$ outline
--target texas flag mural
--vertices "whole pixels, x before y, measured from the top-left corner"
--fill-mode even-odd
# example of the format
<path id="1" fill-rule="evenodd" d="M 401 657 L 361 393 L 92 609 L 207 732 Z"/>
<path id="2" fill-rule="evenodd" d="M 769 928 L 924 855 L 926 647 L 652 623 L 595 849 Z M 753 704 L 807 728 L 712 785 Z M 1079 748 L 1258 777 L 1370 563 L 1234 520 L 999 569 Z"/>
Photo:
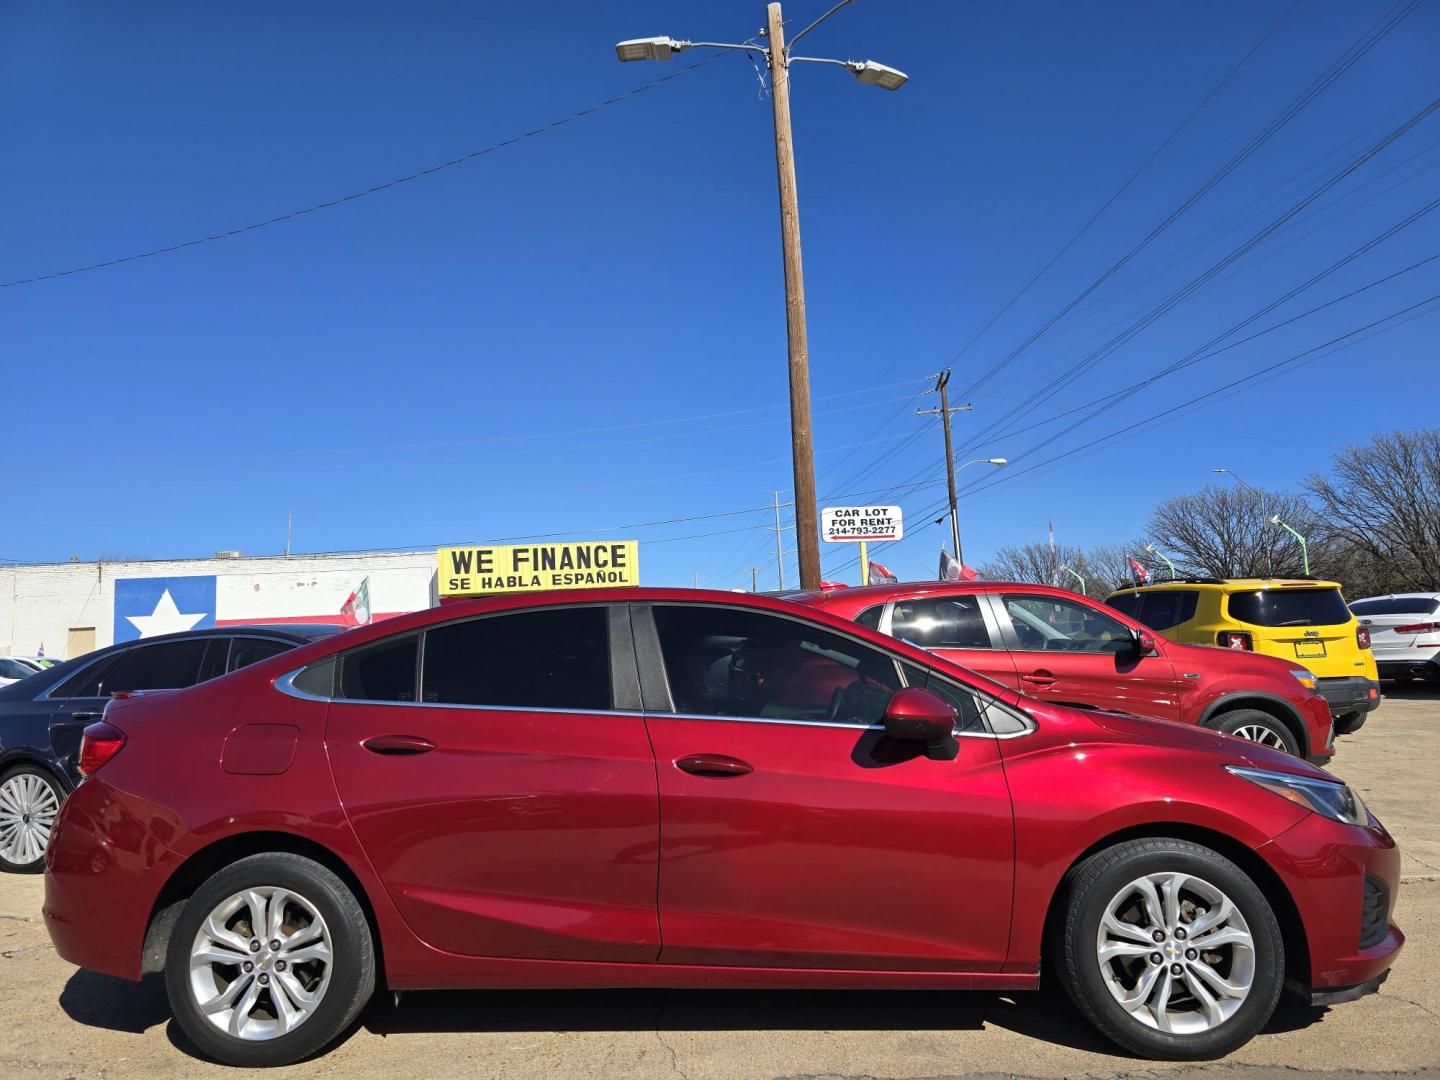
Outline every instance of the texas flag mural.
<path id="1" fill-rule="evenodd" d="M 269 569 L 248 573 L 115 579 L 114 639 L 115 643 L 187 630 L 250 624 L 323 623 L 352 628 L 429 605 L 431 569 L 404 568 L 364 574 L 357 584 L 353 570 L 316 571 Z M 377 604 L 389 600 L 388 611 Z"/>
<path id="2" fill-rule="evenodd" d="M 217 577 L 211 575 L 141 578 L 120 578 L 115 581 L 114 610 L 114 642 L 120 642 L 188 630 L 215 627 L 216 621 Z"/>

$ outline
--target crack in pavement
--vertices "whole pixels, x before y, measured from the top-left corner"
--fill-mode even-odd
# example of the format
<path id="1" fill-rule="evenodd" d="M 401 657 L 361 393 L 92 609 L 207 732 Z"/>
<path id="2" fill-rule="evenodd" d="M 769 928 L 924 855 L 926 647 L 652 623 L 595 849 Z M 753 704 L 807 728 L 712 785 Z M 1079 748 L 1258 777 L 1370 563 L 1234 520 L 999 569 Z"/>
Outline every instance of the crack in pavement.
<path id="1" fill-rule="evenodd" d="M 671 1070 L 679 1075 L 684 1080 L 689 1080 L 688 1073 L 680 1066 L 676 1049 L 666 1040 L 661 1027 L 661 1023 L 665 1010 L 665 1002 L 663 997 L 658 1001 L 654 1024 L 654 1033 L 658 1042 L 667 1052 L 670 1058 Z"/>

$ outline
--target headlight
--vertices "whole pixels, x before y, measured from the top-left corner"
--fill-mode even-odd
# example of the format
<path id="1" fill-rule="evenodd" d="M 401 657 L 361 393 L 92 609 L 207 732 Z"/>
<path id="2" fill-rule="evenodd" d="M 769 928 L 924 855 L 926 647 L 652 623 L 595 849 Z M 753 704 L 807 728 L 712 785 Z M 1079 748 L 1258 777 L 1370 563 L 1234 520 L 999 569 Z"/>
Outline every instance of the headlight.
<path id="1" fill-rule="evenodd" d="M 1292 668 L 1289 673 L 1305 687 L 1311 691 L 1315 691 L 1317 687 L 1317 680 L 1313 673 L 1306 669 L 1302 668 Z"/>
<path id="2" fill-rule="evenodd" d="M 1368 809 L 1359 795 L 1342 782 L 1239 766 L 1226 766 L 1227 771 L 1259 785 L 1287 800 L 1330 819 L 1348 824 L 1364 826 L 1369 824 L 1370 818 Z"/>

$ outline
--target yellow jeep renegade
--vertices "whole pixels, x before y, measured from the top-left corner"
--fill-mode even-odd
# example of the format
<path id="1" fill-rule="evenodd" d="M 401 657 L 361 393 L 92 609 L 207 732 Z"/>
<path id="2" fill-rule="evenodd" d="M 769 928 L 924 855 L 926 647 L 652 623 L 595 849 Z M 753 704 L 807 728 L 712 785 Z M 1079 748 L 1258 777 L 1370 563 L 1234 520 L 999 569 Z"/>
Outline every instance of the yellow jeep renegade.
<path id="1" fill-rule="evenodd" d="M 1107 603 L 1175 641 L 1259 652 L 1303 665 L 1315 675 L 1319 692 L 1327 699 L 1338 735 L 1354 732 L 1380 703 L 1377 666 L 1370 648 L 1369 634 L 1347 608 L 1338 583 L 1305 579 L 1223 579 L 1191 577 L 1123 589 L 1108 596 Z"/>

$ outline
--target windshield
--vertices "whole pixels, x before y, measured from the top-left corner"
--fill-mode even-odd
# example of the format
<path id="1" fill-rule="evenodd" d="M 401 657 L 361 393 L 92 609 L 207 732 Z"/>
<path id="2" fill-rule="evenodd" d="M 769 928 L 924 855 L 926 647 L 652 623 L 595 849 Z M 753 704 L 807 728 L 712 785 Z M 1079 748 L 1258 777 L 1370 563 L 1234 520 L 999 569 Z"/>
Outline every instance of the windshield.
<path id="1" fill-rule="evenodd" d="M 1229 597 L 1229 613 L 1232 619 L 1254 625 L 1278 627 L 1287 626 L 1323 626 L 1347 624 L 1352 616 L 1337 588 L 1279 588 L 1275 589 L 1231 593 Z"/>

